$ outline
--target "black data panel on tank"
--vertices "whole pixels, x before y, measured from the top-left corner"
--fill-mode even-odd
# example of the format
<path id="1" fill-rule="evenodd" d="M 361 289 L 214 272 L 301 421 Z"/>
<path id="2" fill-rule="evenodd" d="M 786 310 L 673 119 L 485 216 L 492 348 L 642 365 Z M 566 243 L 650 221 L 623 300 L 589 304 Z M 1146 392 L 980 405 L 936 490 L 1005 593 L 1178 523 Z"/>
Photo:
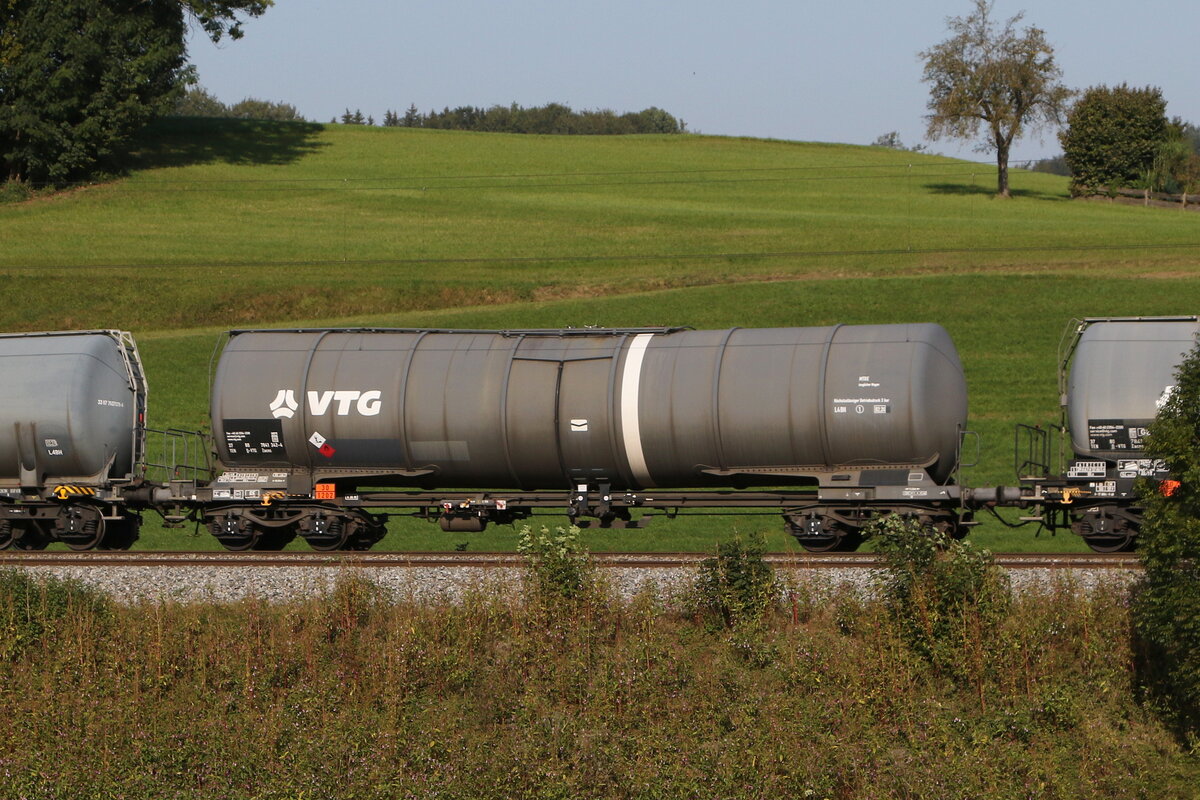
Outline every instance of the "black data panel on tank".
<path id="1" fill-rule="evenodd" d="M 285 447 L 283 442 L 282 425 L 279 420 L 249 419 L 225 419 L 223 423 L 224 441 L 230 455 L 244 462 L 259 462 L 276 461 L 285 457 Z"/>
<path id="2" fill-rule="evenodd" d="M 1122 450 L 1141 451 L 1150 420 L 1096 419 L 1090 419 L 1088 423 L 1088 437 L 1090 449 L 1097 451 L 1117 451 Z"/>

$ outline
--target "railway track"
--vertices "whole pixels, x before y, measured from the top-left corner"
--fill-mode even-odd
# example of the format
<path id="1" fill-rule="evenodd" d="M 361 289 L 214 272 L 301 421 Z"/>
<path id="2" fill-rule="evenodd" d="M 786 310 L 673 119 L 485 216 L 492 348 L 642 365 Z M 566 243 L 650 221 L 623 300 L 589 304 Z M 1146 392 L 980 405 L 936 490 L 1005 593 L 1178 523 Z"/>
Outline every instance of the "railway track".
<path id="1" fill-rule="evenodd" d="M 520 567 L 525 562 L 519 554 L 509 553 L 409 552 L 370 553 L 272 552 L 230 553 L 217 551 L 201 552 L 30 552 L 0 551 L 0 566 L 143 567 L 169 568 L 176 567 L 331 567 L 410 568 L 453 567 L 457 568 Z M 1138 556 L 1130 554 L 1062 553 L 996 554 L 996 563 L 1008 569 L 1123 570 L 1141 570 Z M 602 568 L 675 569 L 697 565 L 710 555 L 699 553 L 592 553 L 592 561 Z M 876 568 L 882 563 L 880 557 L 870 553 L 807 554 L 774 553 L 765 556 L 766 561 L 776 567 L 813 569 Z"/>

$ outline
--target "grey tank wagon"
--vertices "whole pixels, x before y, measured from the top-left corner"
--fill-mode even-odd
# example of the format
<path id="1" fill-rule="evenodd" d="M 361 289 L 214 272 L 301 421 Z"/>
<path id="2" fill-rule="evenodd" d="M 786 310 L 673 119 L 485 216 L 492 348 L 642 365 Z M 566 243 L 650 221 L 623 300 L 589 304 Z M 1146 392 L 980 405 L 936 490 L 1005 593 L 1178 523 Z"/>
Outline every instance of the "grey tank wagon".
<path id="1" fill-rule="evenodd" d="M 197 492 L 205 525 L 230 549 L 276 547 L 300 534 L 316 549 L 367 548 L 383 534 L 382 520 L 372 509 L 397 508 L 454 530 L 481 530 L 490 522 L 511 522 L 543 509 L 563 510 L 580 525 L 639 526 L 649 513 L 721 508 L 777 508 L 801 543 L 814 550 L 855 547 L 867 522 L 884 513 L 907 513 L 959 536 L 972 522 L 954 478 L 968 400 L 961 364 L 949 335 L 936 324 L 701 330 L 678 328 L 483 331 L 392 329 L 249 330 L 231 332 L 216 368 L 211 397 L 212 427 L 220 475 Z"/>

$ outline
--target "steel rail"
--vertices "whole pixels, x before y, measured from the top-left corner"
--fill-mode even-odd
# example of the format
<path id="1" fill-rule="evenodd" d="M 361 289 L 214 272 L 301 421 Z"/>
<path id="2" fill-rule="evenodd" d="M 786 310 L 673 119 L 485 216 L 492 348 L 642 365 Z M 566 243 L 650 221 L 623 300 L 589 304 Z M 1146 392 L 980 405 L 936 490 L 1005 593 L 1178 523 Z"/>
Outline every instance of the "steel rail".
<path id="1" fill-rule="evenodd" d="M 494 567 L 520 568 L 525 558 L 515 553 L 407 552 L 368 553 L 356 552 L 141 552 L 44 552 L 0 551 L 0 567 L 59 566 L 86 566 L 95 568 L 140 567 L 363 567 L 367 568 Z M 995 564 L 1008 569 L 1109 569 L 1142 570 L 1136 554 L 1056 553 L 995 554 Z M 880 556 L 870 553 L 771 553 L 764 556 L 766 562 L 780 568 L 828 569 L 837 568 L 880 568 L 883 563 Z M 592 562 L 602 568 L 683 568 L 696 566 L 711 555 L 701 553 L 591 553 Z"/>

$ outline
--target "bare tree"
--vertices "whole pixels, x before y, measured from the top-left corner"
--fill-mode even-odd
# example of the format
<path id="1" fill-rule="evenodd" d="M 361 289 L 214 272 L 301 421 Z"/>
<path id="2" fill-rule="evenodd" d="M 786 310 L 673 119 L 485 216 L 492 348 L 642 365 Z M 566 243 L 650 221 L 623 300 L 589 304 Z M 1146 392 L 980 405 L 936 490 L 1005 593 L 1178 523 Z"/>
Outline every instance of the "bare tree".
<path id="1" fill-rule="evenodd" d="M 998 195 L 1010 197 L 1008 174 L 1009 151 L 1013 142 L 1027 132 L 1060 124 L 1073 91 L 1060 84 L 1061 70 L 1055 62 L 1053 49 L 1046 41 L 1044 31 L 1033 26 L 1017 32 L 1023 11 L 998 27 L 989 17 L 993 4 L 987 0 L 974 0 L 975 10 L 967 17 L 949 17 L 947 23 L 951 37 L 918 55 L 924 60 L 923 81 L 931 84 L 927 137 L 935 140 L 945 137 L 968 140 L 979 138 L 981 124 L 984 128 L 983 139 L 976 148 L 984 152 L 995 152 L 998 169 Z"/>

